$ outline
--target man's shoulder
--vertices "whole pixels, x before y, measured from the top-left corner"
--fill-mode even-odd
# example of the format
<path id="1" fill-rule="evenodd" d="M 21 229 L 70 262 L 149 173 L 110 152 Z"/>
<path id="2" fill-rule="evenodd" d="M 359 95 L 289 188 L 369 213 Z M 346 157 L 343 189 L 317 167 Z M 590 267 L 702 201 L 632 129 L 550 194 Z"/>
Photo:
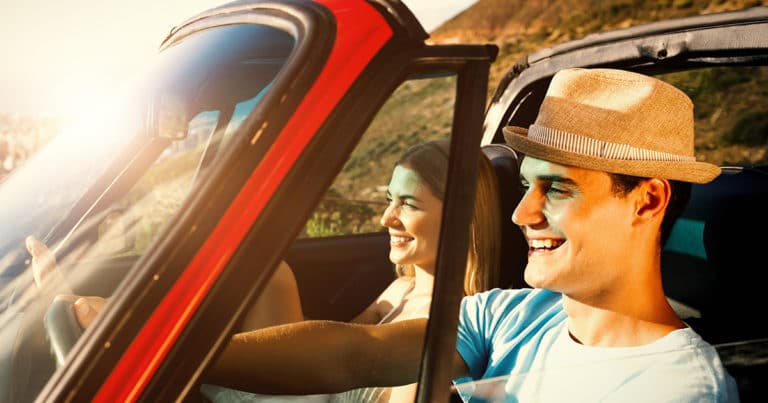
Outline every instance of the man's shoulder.
<path id="1" fill-rule="evenodd" d="M 484 317 L 490 320 L 489 324 L 502 325 L 509 325 L 513 323 L 520 325 L 530 321 L 536 321 L 548 318 L 558 318 L 564 315 L 562 305 L 562 298 L 561 294 L 542 289 L 521 288 L 523 289 L 494 289 L 465 298 L 461 305 L 464 314 L 474 318 Z"/>
<path id="2" fill-rule="evenodd" d="M 474 299 L 484 304 L 502 304 L 506 305 L 510 304 L 517 305 L 523 304 L 548 305 L 556 305 L 561 304 L 562 294 L 543 289 L 533 288 L 505 289 L 496 288 L 470 296 L 465 298 L 470 299 Z"/>
<path id="3" fill-rule="evenodd" d="M 715 347 L 703 339 L 700 335 L 690 328 L 686 328 L 673 332 L 671 335 L 680 339 L 683 345 L 681 350 L 686 351 L 690 357 L 689 374 L 699 371 L 700 375 L 698 378 L 705 384 L 700 390 L 704 395 L 711 396 L 716 401 L 739 402 L 738 392 L 735 380 L 728 372 L 724 366 Z M 689 378 L 697 378 L 692 376 Z"/>

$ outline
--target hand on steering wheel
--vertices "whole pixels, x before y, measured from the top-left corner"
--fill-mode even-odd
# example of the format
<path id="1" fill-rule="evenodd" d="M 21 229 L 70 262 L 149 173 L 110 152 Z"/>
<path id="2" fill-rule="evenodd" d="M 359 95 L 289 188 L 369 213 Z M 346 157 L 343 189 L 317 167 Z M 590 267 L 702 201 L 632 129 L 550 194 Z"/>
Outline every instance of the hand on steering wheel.
<path id="1" fill-rule="evenodd" d="M 105 302 L 103 297 L 84 297 L 73 294 L 66 285 L 57 267 L 55 256 L 45 244 L 32 236 L 28 236 L 26 240 L 26 247 L 32 257 L 31 269 L 36 286 L 41 289 L 50 281 L 56 281 L 57 287 L 64 287 L 63 294 L 55 296 L 44 317 L 45 328 L 51 348 L 55 354 L 58 365 L 62 364 L 75 343 L 101 310 Z"/>
<path id="2" fill-rule="evenodd" d="M 30 235 L 26 239 L 26 246 L 28 251 L 32 257 L 31 268 L 33 273 L 33 277 L 38 288 L 41 288 L 45 282 L 56 279 L 61 287 L 66 287 L 57 266 L 55 256 L 46 245 L 35 237 Z M 81 327 L 86 328 L 93 320 L 103 307 L 105 299 L 101 297 L 82 297 L 75 295 L 67 288 L 63 294 L 57 296 L 56 299 L 62 299 L 74 304 L 74 312 Z"/>

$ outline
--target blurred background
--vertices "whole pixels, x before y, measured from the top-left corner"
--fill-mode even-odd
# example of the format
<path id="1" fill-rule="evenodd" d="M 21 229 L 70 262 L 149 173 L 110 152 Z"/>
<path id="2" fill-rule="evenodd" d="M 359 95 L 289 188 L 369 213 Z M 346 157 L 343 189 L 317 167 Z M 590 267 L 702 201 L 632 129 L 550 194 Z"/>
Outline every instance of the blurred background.
<path id="1" fill-rule="evenodd" d="M 5 53 L 0 67 L 0 182 L 53 136 L 85 114 L 104 105 L 105 101 L 133 82 L 156 53 L 158 45 L 174 25 L 201 11 L 225 3 L 220 0 L 151 1 L 147 0 L 119 1 L 71 0 L 64 2 L 45 0 L 0 0 L 0 48 Z M 582 37 L 590 33 L 665 19 L 768 4 L 768 0 L 668 0 L 648 1 L 626 0 L 404 0 L 431 35 L 430 41 L 436 43 L 472 42 L 477 43 L 493 42 L 501 48 L 499 57 L 492 67 L 490 85 L 492 90 L 507 68 L 527 52 Z"/>

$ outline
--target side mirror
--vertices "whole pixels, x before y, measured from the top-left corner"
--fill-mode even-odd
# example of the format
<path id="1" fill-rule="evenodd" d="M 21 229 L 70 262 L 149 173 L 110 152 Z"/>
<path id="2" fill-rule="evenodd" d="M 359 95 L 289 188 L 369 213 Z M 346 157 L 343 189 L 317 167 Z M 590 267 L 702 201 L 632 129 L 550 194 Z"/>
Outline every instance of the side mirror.
<path id="1" fill-rule="evenodd" d="M 188 124 L 189 122 L 185 105 L 181 100 L 171 96 L 158 96 L 150 106 L 149 114 L 151 127 L 150 131 L 155 137 L 164 138 L 172 140 L 180 140 L 186 138 L 189 130 Z"/>

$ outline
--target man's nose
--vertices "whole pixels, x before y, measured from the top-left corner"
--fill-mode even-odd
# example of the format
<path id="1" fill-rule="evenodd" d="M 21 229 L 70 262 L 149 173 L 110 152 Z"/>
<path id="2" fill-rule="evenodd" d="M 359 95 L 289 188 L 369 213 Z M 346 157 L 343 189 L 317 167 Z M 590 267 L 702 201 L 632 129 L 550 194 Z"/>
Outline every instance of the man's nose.
<path id="1" fill-rule="evenodd" d="M 543 202 L 542 197 L 535 192 L 528 189 L 523 195 L 520 201 L 514 211 L 511 218 L 514 223 L 519 226 L 533 226 L 539 224 L 545 220 L 543 213 Z"/>

